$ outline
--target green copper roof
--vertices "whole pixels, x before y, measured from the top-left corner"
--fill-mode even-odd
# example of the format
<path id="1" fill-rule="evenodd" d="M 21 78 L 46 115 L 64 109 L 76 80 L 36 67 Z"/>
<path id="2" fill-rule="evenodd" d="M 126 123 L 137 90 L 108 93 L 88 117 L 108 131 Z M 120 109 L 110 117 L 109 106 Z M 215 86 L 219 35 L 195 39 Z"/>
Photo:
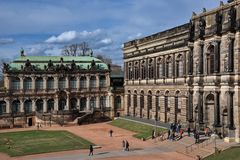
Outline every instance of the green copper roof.
<path id="1" fill-rule="evenodd" d="M 75 64 L 81 68 L 82 69 L 88 69 L 89 66 L 91 66 L 91 62 L 94 60 L 97 66 L 98 64 L 99 68 L 99 69 L 106 70 L 104 69 L 108 69 L 108 65 L 102 62 L 101 60 L 94 57 L 88 56 L 21 56 L 19 57 L 9 64 L 10 68 L 9 69 L 14 71 L 21 70 L 22 66 L 24 67 L 27 60 L 29 60 L 31 64 L 35 66 L 37 70 L 42 70 L 46 69 L 43 67 L 48 66 L 49 61 L 51 60 L 54 66 L 62 64 L 68 66 L 69 64 L 69 67 L 74 59 Z M 61 59 L 63 60 L 61 63 Z"/>

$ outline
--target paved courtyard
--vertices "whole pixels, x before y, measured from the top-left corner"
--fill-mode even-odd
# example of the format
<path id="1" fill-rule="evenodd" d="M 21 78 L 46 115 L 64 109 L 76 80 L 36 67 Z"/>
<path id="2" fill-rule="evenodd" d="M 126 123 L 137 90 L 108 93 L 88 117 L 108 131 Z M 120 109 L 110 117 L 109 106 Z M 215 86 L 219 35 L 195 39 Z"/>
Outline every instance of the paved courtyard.
<path id="1" fill-rule="evenodd" d="M 101 147 L 101 148 L 94 150 L 94 156 L 90 157 L 88 155 L 88 150 L 79 150 L 58 152 L 42 154 L 32 155 L 20 157 L 11 158 L 4 154 L 0 154 L 0 160 L 34 160 L 32 159 L 40 160 L 76 160 L 95 159 L 104 160 L 102 159 L 111 160 L 131 160 L 142 160 L 148 159 L 151 160 L 158 160 L 165 159 L 172 160 L 170 159 L 179 160 L 183 159 L 186 160 L 191 160 L 192 158 L 179 153 L 175 152 L 177 146 L 172 143 L 166 142 L 157 142 L 157 143 L 153 140 L 146 141 L 142 141 L 131 136 L 135 133 L 129 131 L 112 126 L 106 123 L 98 123 L 100 124 L 95 124 L 79 126 L 63 127 L 56 126 L 50 127 L 44 127 L 41 129 L 48 130 L 65 130 L 89 140 L 90 141 Z M 122 151 L 122 140 L 128 140 L 130 147 L 130 152 Z M 4 130 L 0 131 L 1 132 L 17 131 L 34 129 L 36 128 L 29 128 L 25 129 L 16 129 Z M 113 137 L 109 137 L 108 131 L 111 129 L 113 130 Z"/>

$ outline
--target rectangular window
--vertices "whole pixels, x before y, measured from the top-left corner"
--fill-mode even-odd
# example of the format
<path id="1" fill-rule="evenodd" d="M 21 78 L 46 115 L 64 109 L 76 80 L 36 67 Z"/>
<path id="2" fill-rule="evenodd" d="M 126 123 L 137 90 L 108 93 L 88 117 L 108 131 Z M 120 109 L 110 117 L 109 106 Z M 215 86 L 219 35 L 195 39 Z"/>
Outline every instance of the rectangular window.
<path id="1" fill-rule="evenodd" d="M 75 89 L 77 88 L 76 84 L 76 80 L 71 80 L 70 83 L 70 88 Z"/>
<path id="2" fill-rule="evenodd" d="M 36 89 L 43 89 L 43 81 L 36 81 Z"/>
<path id="3" fill-rule="evenodd" d="M 47 89 L 54 89 L 54 80 L 48 80 L 47 83 Z"/>

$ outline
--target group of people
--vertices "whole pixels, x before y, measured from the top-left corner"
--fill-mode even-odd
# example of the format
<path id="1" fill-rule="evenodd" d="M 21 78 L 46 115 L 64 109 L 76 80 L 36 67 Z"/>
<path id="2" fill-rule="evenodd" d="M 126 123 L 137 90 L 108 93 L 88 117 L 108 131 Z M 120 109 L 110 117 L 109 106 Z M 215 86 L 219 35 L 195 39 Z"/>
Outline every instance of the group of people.
<path id="1" fill-rule="evenodd" d="M 182 138 L 184 131 L 182 128 L 181 124 L 180 123 L 174 124 L 176 123 L 171 123 L 170 125 L 170 129 L 168 131 L 168 136 L 167 138 L 173 141 L 174 140 L 178 140 Z"/>
<path id="2" fill-rule="evenodd" d="M 129 142 L 127 140 L 123 140 L 122 143 L 123 152 L 124 151 L 129 151 Z M 94 149 L 93 145 L 90 145 L 89 148 L 89 156 L 93 156 L 93 147 Z M 113 135 L 113 131 L 111 128 L 109 131 L 109 137 L 112 137 Z"/>
<path id="3" fill-rule="evenodd" d="M 123 140 L 122 143 L 123 152 L 124 151 L 129 151 L 129 142 L 127 140 Z"/>

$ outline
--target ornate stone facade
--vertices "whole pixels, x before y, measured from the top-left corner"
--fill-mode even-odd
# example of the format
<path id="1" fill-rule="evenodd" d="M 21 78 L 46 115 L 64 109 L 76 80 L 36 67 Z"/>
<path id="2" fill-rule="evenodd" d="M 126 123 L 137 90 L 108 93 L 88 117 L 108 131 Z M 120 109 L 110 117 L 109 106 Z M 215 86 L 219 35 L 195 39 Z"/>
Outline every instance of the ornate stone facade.
<path id="1" fill-rule="evenodd" d="M 125 114 L 128 115 L 151 119 L 155 119 L 165 122 L 180 122 L 185 125 L 201 129 L 208 127 L 219 132 L 229 141 L 234 140 L 239 142 L 240 133 L 240 116 L 239 112 L 240 102 L 240 83 L 239 71 L 240 69 L 239 57 L 240 51 L 240 1 L 236 0 L 209 11 L 205 11 L 199 15 L 193 14 L 189 23 L 143 38 L 131 41 L 124 44 L 125 95 Z"/>
<path id="2" fill-rule="evenodd" d="M 93 112 L 97 110 L 102 112 L 111 118 L 119 113 L 120 115 L 123 109 L 122 105 L 123 97 L 123 89 L 118 92 L 113 90 L 110 81 L 116 77 L 111 77 L 111 71 L 109 66 L 98 59 L 91 56 L 80 56 L 76 57 L 66 56 L 26 56 L 21 52 L 21 56 L 9 64 L 4 64 L 3 72 L 4 74 L 4 91 L 1 92 L 0 101 L 0 119 L 4 118 L 7 120 L 13 118 L 13 124 L 18 122 L 17 119 L 24 121 L 29 125 L 34 125 L 35 121 L 35 118 L 45 117 L 50 114 L 55 115 L 64 115 L 73 121 L 77 118 L 78 112 L 85 113 Z M 119 103 L 114 103 L 116 99 Z M 27 120 L 21 119 L 23 116 Z"/>

